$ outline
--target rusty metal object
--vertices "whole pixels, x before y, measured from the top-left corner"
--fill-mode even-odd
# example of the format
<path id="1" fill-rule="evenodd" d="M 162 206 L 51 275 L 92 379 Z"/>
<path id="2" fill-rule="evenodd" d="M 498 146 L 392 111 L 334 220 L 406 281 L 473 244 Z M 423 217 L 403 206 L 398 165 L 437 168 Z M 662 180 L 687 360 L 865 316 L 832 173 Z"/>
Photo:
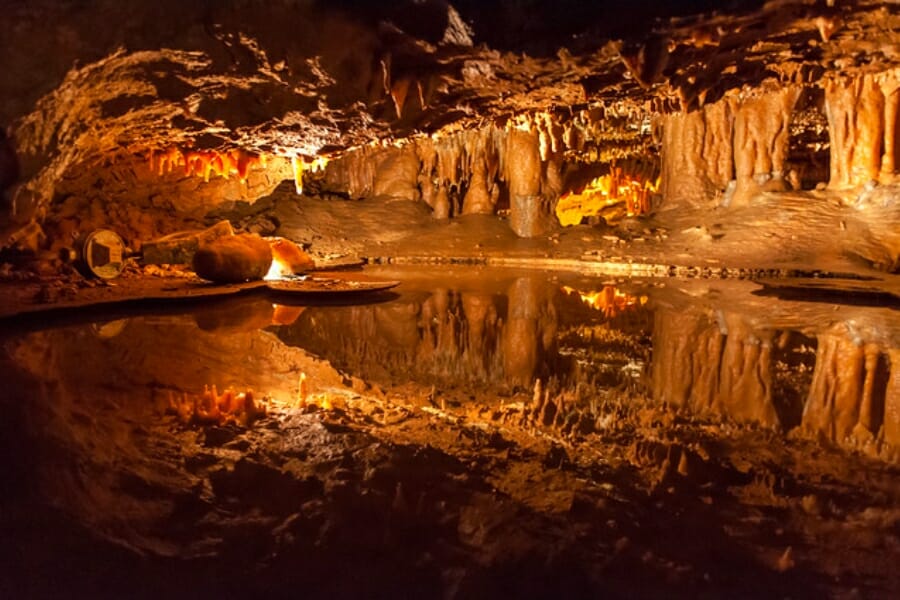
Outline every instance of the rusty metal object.
<path id="1" fill-rule="evenodd" d="M 124 268 L 124 262 L 128 255 L 128 250 L 120 235 L 110 230 L 98 229 L 80 237 L 77 241 L 74 248 L 63 249 L 60 253 L 60 258 L 67 262 L 72 262 L 85 277 L 97 277 L 103 279 L 113 279 L 119 276 Z"/>

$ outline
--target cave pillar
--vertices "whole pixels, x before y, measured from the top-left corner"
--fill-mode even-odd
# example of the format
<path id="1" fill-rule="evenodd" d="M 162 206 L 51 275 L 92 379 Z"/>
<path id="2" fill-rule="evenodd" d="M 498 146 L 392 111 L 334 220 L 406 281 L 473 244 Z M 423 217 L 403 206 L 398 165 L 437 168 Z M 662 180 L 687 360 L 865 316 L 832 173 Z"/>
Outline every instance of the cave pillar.
<path id="1" fill-rule="evenodd" d="M 699 110 L 688 113 L 676 113 L 668 115 L 664 118 L 663 127 L 661 186 L 665 206 L 698 206 L 707 204 L 715 191 L 707 173 L 707 165 L 704 159 L 705 142 L 709 140 L 715 143 L 715 139 L 708 136 L 705 110 Z"/>
<path id="2" fill-rule="evenodd" d="M 900 70 L 894 70 L 882 75 L 879 82 L 884 99 L 884 134 L 883 153 L 881 165 L 882 177 L 891 178 L 897 172 L 900 150 L 898 136 L 898 107 L 900 107 Z"/>
<path id="3" fill-rule="evenodd" d="M 510 203 L 510 227 L 521 237 L 534 237 L 545 233 L 552 227 L 553 219 L 551 204 L 541 193 L 542 165 L 538 134 L 513 128 L 508 131 L 506 153 L 506 179 L 509 185 Z"/>
<path id="4" fill-rule="evenodd" d="M 855 187 L 878 179 L 882 166 L 882 146 L 885 140 L 885 99 L 881 87 L 872 74 L 846 79 L 836 79 L 828 82 L 825 88 L 826 114 L 829 126 L 831 163 L 829 186 L 833 188 Z"/>
<path id="5" fill-rule="evenodd" d="M 800 93 L 800 87 L 791 86 L 768 92 L 741 102 L 733 98 L 726 98 L 692 112 L 667 115 L 663 121 L 662 190 L 665 206 L 707 207 L 718 197 L 723 197 L 723 203 L 732 206 L 745 206 L 757 192 L 786 189 L 784 174 L 789 145 L 789 125 L 792 112 Z M 733 179 L 735 183 L 732 196 L 723 196 Z"/>
<path id="6" fill-rule="evenodd" d="M 735 171 L 735 191 L 728 205 L 735 206 L 746 206 L 754 195 L 762 191 L 782 191 L 786 189 L 785 166 L 789 146 L 790 122 L 794 106 L 799 96 L 800 87 L 786 87 L 743 101 L 736 110 L 734 122 L 733 148 Z"/>

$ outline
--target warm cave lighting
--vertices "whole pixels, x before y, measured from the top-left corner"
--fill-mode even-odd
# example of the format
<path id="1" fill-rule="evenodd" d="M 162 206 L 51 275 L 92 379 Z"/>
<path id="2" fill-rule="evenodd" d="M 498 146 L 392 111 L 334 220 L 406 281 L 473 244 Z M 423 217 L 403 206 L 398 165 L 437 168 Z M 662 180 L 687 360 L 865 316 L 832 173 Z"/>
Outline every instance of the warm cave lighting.
<path id="1" fill-rule="evenodd" d="M 329 411 L 335 408 L 334 404 L 328 394 L 324 392 L 314 395 L 309 393 L 309 386 L 308 379 L 305 373 L 301 371 L 298 382 L 298 389 L 296 399 L 292 408 L 305 409 L 310 406 L 316 406 L 323 410 Z"/>
<path id="2" fill-rule="evenodd" d="M 233 423 L 244 427 L 248 426 L 258 419 L 266 416 L 268 412 L 268 399 L 256 399 L 252 390 L 238 393 L 229 387 L 220 395 L 215 385 L 207 386 L 200 396 L 192 396 L 185 392 L 180 396 L 169 391 L 168 404 L 168 412 L 176 415 L 182 424 L 217 425 Z"/>
<path id="3" fill-rule="evenodd" d="M 271 265 L 264 279 L 268 281 L 281 280 L 292 276 L 294 273 L 290 266 L 285 262 L 274 256 Z"/>
<path id="4" fill-rule="evenodd" d="M 601 311 L 606 318 L 612 318 L 646 304 L 648 300 L 647 296 L 636 296 L 620 291 L 614 286 L 604 286 L 600 291 L 584 292 L 564 285 L 563 290 L 568 294 L 577 294 L 583 303 L 597 310 Z"/>
<path id="5" fill-rule="evenodd" d="M 563 226 L 578 225 L 584 218 L 599 215 L 604 209 L 624 202 L 625 213 L 628 217 L 650 213 L 650 197 L 657 192 L 659 187 L 659 180 L 644 180 L 627 174 L 619 167 L 613 167 L 610 173 L 596 178 L 586 185 L 582 191 L 565 193 L 559 200 L 556 210 L 556 215 Z"/>
<path id="6" fill-rule="evenodd" d="M 183 151 L 179 148 L 173 147 L 161 154 L 150 154 L 150 168 L 155 171 L 161 176 L 174 171 L 179 168 L 183 169 L 184 175 L 202 177 L 207 183 L 213 175 L 228 179 L 237 176 L 242 183 L 246 183 L 247 176 L 251 169 L 266 169 L 268 160 L 264 154 L 254 154 L 235 149 L 225 152 L 219 152 L 211 150 L 195 150 Z"/>
<path id="7" fill-rule="evenodd" d="M 317 157 L 309 161 L 300 156 L 293 156 L 291 160 L 294 176 L 296 194 L 301 195 L 303 192 L 303 175 L 304 171 L 315 173 L 324 170 L 328 163 L 327 157 Z"/>

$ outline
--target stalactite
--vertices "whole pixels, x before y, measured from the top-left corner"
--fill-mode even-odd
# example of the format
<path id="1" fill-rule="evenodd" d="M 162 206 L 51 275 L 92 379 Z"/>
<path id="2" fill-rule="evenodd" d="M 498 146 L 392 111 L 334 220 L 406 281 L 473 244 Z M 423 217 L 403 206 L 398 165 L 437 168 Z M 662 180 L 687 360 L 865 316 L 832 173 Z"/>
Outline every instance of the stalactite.
<path id="1" fill-rule="evenodd" d="M 202 177 L 207 183 L 213 175 L 226 178 L 236 176 L 244 183 L 251 169 L 266 169 L 269 158 L 263 154 L 248 153 L 237 149 L 221 152 L 210 150 L 184 150 L 174 147 L 160 154 L 151 153 L 149 157 L 150 168 L 160 176 L 167 174 L 178 168 L 183 168 L 184 176 L 195 176 Z"/>
<path id="2" fill-rule="evenodd" d="M 411 199 L 419 198 L 431 207 L 435 218 L 442 219 L 463 214 L 495 214 L 501 205 L 510 207 L 510 225 L 519 236 L 528 237 L 543 234 L 554 224 L 553 207 L 564 189 L 564 171 L 566 152 L 582 150 L 587 142 L 612 135 L 622 123 L 611 125 L 604 121 L 607 117 L 621 120 L 638 119 L 639 115 L 628 104 L 600 105 L 564 115 L 549 112 L 516 115 L 503 124 L 488 123 L 478 128 L 416 137 L 394 145 L 372 145 L 356 149 L 333 161 L 326 175 L 327 189 L 348 193 L 352 197 L 359 198 L 375 193 Z M 593 161 L 628 153 L 627 149 L 594 151 Z M 646 212 L 647 201 L 634 202 L 633 213 Z M 418 165 L 413 177 L 412 156 Z M 386 186 L 387 179 L 392 179 L 394 184 Z"/>

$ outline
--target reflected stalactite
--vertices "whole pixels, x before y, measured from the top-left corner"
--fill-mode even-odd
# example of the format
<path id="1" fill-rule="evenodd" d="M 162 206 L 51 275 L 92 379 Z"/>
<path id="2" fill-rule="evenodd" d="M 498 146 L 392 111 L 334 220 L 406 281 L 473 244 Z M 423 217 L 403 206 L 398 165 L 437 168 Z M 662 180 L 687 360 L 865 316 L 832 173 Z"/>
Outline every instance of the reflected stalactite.
<path id="1" fill-rule="evenodd" d="M 878 345 L 870 343 L 861 343 L 846 336 L 835 334 L 824 334 L 819 336 L 817 358 L 813 380 L 803 415 L 802 426 L 808 431 L 822 434 L 830 441 L 840 443 L 873 441 L 879 436 L 887 414 L 888 382 L 891 377 L 888 357 Z M 890 398 L 890 405 L 892 409 L 897 398 Z"/>
<path id="2" fill-rule="evenodd" d="M 536 377 L 546 376 L 545 365 L 556 350 L 557 316 L 548 287 L 537 280 L 522 278 L 514 282 L 509 289 L 509 310 L 507 322 L 503 332 L 503 360 L 505 374 L 510 382 L 528 387 Z"/>
<path id="3" fill-rule="evenodd" d="M 280 329 L 279 336 L 288 343 L 299 345 L 318 355 L 325 357 L 338 367 L 362 379 L 385 383 L 411 379 L 421 382 L 460 387 L 471 385 L 488 385 L 506 389 L 510 386 L 531 387 L 536 377 L 547 378 L 559 359 L 557 348 L 558 317 L 553 302 L 555 288 L 540 280 L 524 278 L 512 281 L 504 293 L 438 288 L 422 298 L 394 302 L 389 305 L 362 306 L 323 310 L 312 308 L 305 311 L 292 326 Z"/>
<path id="4" fill-rule="evenodd" d="M 655 401 L 699 412 L 711 412 L 746 422 L 756 422 L 773 427 L 782 425 L 775 403 L 772 343 L 773 332 L 756 332 L 737 315 L 725 315 L 720 313 L 713 319 L 704 314 L 693 313 L 687 314 L 658 309 L 655 316 L 652 374 L 652 394 Z"/>
<path id="5" fill-rule="evenodd" d="M 890 374 L 885 392 L 885 405 L 884 409 L 883 438 L 885 442 L 896 449 L 900 449 L 900 349 L 888 349 L 887 354 L 890 366 Z"/>

